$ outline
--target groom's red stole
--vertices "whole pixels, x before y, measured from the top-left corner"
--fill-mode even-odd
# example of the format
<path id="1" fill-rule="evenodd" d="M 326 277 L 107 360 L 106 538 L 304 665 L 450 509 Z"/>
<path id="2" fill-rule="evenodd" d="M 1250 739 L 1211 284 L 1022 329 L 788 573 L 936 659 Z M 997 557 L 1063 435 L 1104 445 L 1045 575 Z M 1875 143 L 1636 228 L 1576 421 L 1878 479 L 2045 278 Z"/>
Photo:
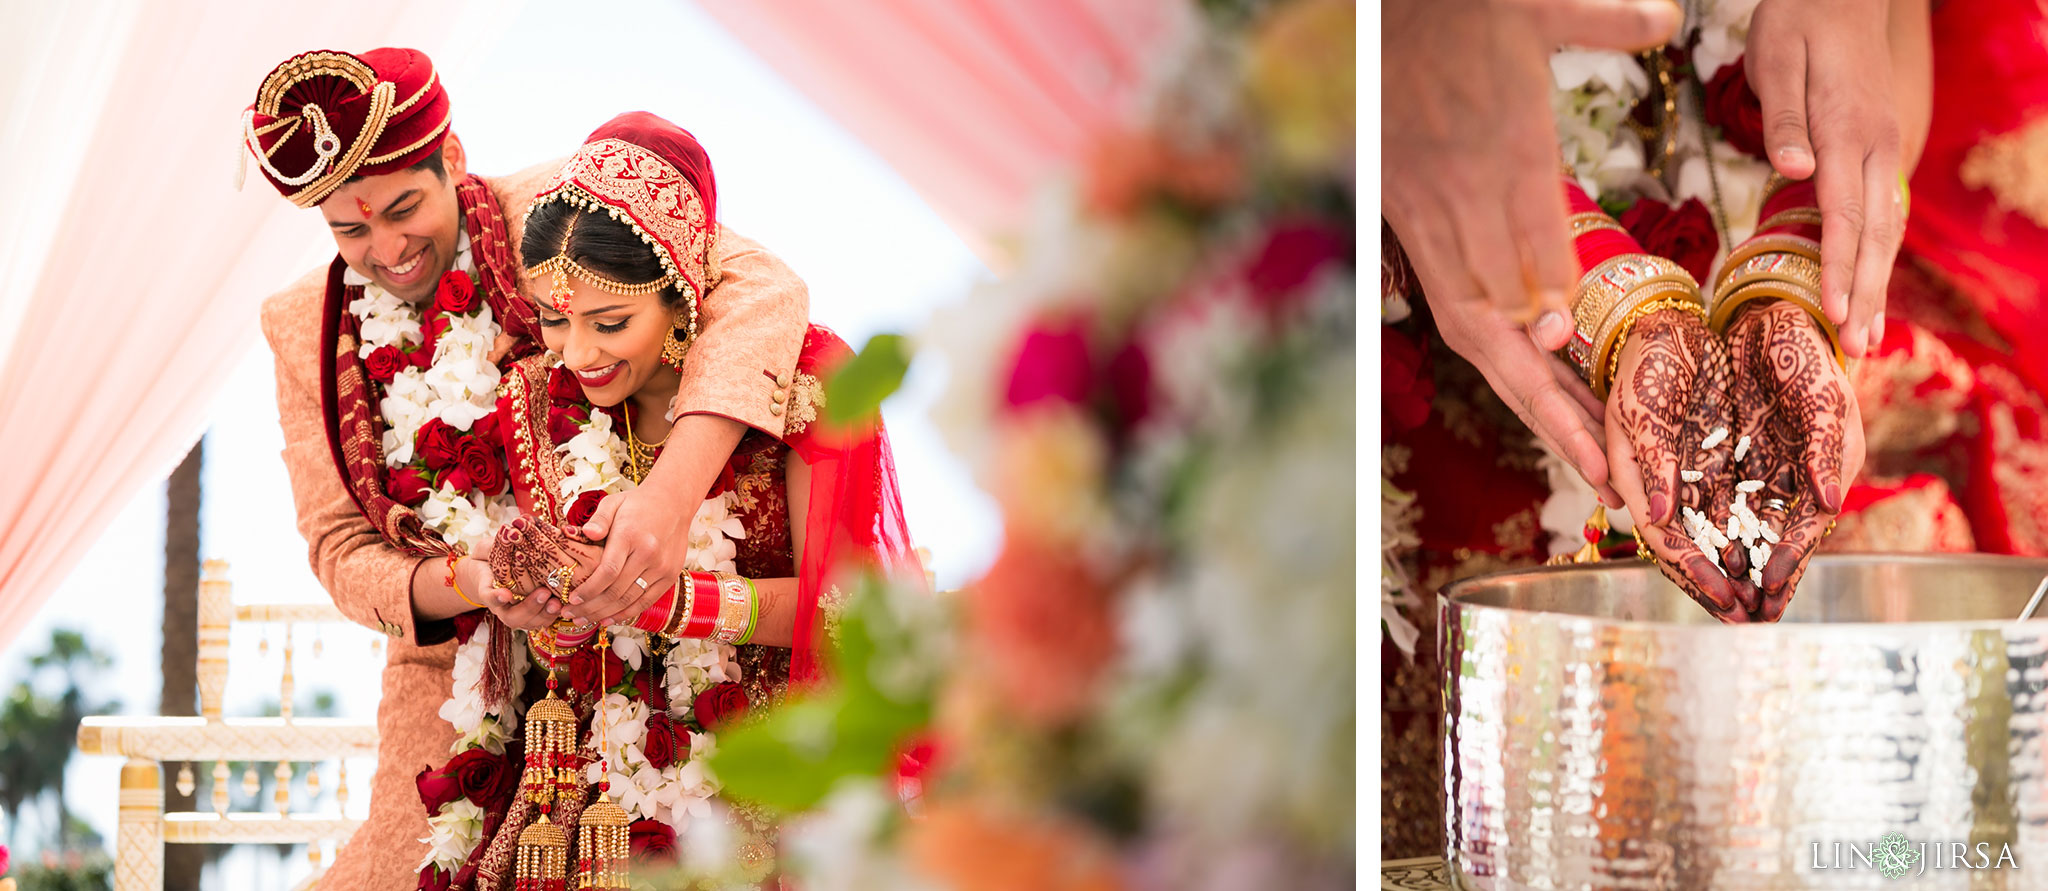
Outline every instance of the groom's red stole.
<path id="1" fill-rule="evenodd" d="M 387 495 L 382 443 L 383 425 L 376 390 L 359 355 L 358 321 L 346 308 L 363 293 L 362 287 L 343 284 L 346 263 L 337 255 L 329 269 L 320 343 L 326 345 L 321 358 L 322 404 L 330 450 L 347 489 L 363 515 L 390 544 L 414 556 L 445 556 L 451 547 L 438 536 L 427 531 L 417 512 Z M 538 341 L 535 310 L 517 293 L 517 261 L 500 206 L 481 177 L 470 175 L 457 185 L 458 199 L 486 303 L 507 334 L 514 336 L 516 345 L 501 365 L 533 352 Z"/>

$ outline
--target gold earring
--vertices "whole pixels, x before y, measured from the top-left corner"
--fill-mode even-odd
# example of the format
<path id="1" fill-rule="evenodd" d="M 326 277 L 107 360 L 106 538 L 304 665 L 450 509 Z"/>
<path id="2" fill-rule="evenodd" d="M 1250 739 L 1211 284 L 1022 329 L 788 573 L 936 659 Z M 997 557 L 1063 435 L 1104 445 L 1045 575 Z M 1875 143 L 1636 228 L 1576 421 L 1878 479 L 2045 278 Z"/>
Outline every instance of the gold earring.
<path id="1" fill-rule="evenodd" d="M 682 371 L 687 345 L 677 337 L 673 327 L 666 332 L 661 355 L 661 362 L 679 373 Z"/>

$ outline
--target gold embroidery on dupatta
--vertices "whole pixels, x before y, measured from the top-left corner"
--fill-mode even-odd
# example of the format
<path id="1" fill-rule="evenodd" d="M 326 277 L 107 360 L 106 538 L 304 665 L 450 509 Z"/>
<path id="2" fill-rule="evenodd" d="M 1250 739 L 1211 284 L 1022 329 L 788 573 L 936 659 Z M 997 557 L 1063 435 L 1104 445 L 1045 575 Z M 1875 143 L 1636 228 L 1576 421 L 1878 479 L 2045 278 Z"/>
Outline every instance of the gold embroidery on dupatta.
<path id="1" fill-rule="evenodd" d="M 1959 170 L 1961 180 L 1966 187 L 1988 189 L 2001 209 L 2022 214 L 2039 226 L 2048 227 L 2048 117 L 2042 117 L 2017 130 L 1983 140 L 1969 150 Z"/>

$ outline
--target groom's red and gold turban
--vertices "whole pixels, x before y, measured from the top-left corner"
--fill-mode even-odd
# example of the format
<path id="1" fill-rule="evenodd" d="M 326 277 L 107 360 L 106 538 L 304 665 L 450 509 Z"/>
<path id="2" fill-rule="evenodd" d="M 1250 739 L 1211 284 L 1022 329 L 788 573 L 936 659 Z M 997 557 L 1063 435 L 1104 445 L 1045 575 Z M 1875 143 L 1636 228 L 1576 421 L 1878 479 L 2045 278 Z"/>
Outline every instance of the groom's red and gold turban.
<path id="1" fill-rule="evenodd" d="M 383 47 L 358 55 L 335 51 L 314 51 L 296 55 L 274 68 L 261 84 L 255 101 L 242 118 L 243 147 L 255 155 L 258 167 L 282 195 L 301 207 L 317 206 L 350 177 L 387 174 L 408 168 L 440 148 L 449 126 L 449 101 L 429 58 L 416 50 Z"/>

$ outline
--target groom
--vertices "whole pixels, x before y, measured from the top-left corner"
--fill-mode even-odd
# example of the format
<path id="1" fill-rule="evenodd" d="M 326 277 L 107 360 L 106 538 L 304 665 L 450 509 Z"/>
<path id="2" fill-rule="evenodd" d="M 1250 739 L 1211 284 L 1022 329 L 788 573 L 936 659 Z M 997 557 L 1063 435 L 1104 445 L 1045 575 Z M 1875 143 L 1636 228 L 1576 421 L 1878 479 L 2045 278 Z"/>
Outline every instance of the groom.
<path id="1" fill-rule="evenodd" d="M 429 59 L 415 50 L 387 48 L 360 53 L 308 52 L 287 59 L 265 77 L 242 121 L 243 146 L 266 179 L 297 207 L 316 209 L 337 245 L 337 257 L 264 302 L 261 325 L 275 355 L 278 408 L 298 518 L 315 573 L 345 616 L 391 637 L 379 713 L 380 749 L 368 821 L 340 854 L 322 886 L 348 888 L 415 887 L 427 817 L 413 779 L 423 768 L 445 761 L 456 732 L 437 712 L 450 693 L 456 616 L 485 606 L 512 627 L 540 627 L 565 606 L 542 592 L 495 592 L 482 555 L 456 556 L 408 505 L 418 494 L 385 475 L 385 419 L 347 309 L 367 285 L 429 309 L 466 236 L 483 299 L 504 329 L 489 357 L 501 364 L 540 349 L 534 311 L 518 291 L 521 267 L 515 254 L 529 202 L 556 162 L 495 179 L 470 175 L 462 143 L 452 129 L 449 98 Z M 721 228 L 717 241 L 723 279 L 703 298 L 701 332 L 687 354 L 674 441 L 640 489 L 607 498 L 585 530 L 605 544 L 603 562 L 579 590 L 579 618 L 629 615 L 684 564 L 690 519 L 747 427 L 783 434 L 778 396 L 794 368 L 807 325 L 807 290 L 791 269 L 751 241 Z"/>

